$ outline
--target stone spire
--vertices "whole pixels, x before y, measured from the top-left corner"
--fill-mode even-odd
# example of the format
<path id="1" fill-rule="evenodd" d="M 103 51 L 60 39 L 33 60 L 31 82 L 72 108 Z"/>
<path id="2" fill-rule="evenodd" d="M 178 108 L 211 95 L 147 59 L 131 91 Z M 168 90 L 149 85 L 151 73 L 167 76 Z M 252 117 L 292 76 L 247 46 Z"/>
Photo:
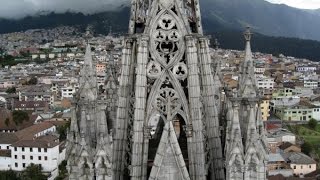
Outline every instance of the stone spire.
<path id="1" fill-rule="evenodd" d="M 112 146 L 109 142 L 109 136 L 107 128 L 107 123 L 105 107 L 97 98 L 97 88 L 95 68 L 93 66 L 91 49 L 89 44 L 87 44 L 86 52 L 83 66 L 80 71 L 79 83 L 80 87 L 75 100 L 74 106 L 71 111 L 72 112 L 71 125 L 70 130 L 68 134 L 67 145 L 68 164 L 69 178 L 71 180 L 86 179 L 94 179 L 95 176 L 98 179 L 111 180 L 112 176 L 111 167 L 111 150 Z"/>
<path id="2" fill-rule="evenodd" d="M 237 99 L 232 99 L 233 109 L 229 109 L 230 112 L 231 110 L 232 115 L 227 118 L 231 118 L 230 123 L 228 126 L 229 130 L 227 132 L 226 137 L 227 135 L 226 148 L 226 167 L 227 175 L 226 179 L 236 179 L 238 180 L 243 179 L 243 171 L 242 167 L 244 166 L 244 151 L 242 139 L 242 135 L 240 126 L 239 111 L 239 103 Z"/>
<path id="3" fill-rule="evenodd" d="M 246 31 L 244 32 L 245 42 L 246 40 L 245 55 L 245 65 L 249 67 L 247 68 L 253 67 L 252 53 L 251 49 L 251 45 L 250 41 L 251 43 L 252 34 L 250 30 L 250 27 L 247 27 Z"/>
<path id="4" fill-rule="evenodd" d="M 90 45 L 88 42 L 86 49 L 84 60 L 84 63 L 82 68 L 80 71 L 80 76 L 79 81 L 80 85 L 79 92 L 80 100 L 84 100 L 93 101 L 97 99 L 97 82 L 96 77 L 95 68 L 93 65 L 92 54 Z"/>
<path id="5" fill-rule="evenodd" d="M 227 179 L 260 180 L 266 180 L 266 158 L 267 152 L 263 134 L 264 129 L 259 126 L 264 125 L 260 122 L 262 121 L 259 109 L 259 99 L 258 90 L 255 84 L 254 69 L 251 48 L 250 46 L 251 34 L 248 27 L 244 34 L 246 42 L 245 58 L 241 65 L 240 71 L 239 88 L 238 94 L 234 95 L 234 97 L 228 97 L 228 100 L 240 105 L 238 106 L 233 106 L 233 121 L 227 126 L 230 128 L 227 133 L 226 152 L 226 158 L 227 162 L 230 167 L 227 167 Z M 232 146 L 233 142 L 238 146 Z M 239 136 L 243 138 L 240 141 Z M 233 133 L 237 132 L 237 136 Z M 244 167 L 241 169 L 237 168 L 239 167 Z M 236 142 L 241 141 L 241 143 L 236 143 Z M 239 112 L 240 109 L 241 115 Z"/>
<path id="6" fill-rule="evenodd" d="M 183 21 L 187 28 L 188 32 L 193 33 L 203 34 L 203 32 L 201 20 L 201 16 L 199 4 L 199 0 L 183 0 L 179 1 L 173 0 L 162 0 L 158 1 L 144 0 L 131 0 L 131 12 L 129 26 L 129 34 L 139 33 L 143 32 L 149 28 L 150 23 L 155 17 L 155 13 L 157 13 L 158 9 L 157 5 L 161 4 L 164 6 L 159 7 L 163 9 L 163 7 L 169 9 L 174 3 L 175 7 L 171 10 L 173 10 L 184 17 L 180 17 Z"/>
<path id="7" fill-rule="evenodd" d="M 208 38 L 203 36 L 199 4 L 199 0 L 132 0 L 131 14 L 129 28 L 129 36 L 125 40 L 122 59 L 122 72 L 119 84 L 119 98 L 114 143 L 113 156 L 115 180 L 121 180 L 127 178 L 132 180 L 151 179 L 160 179 L 173 180 L 177 178 L 185 180 L 192 179 L 200 180 L 213 179 L 225 179 L 222 146 L 220 136 L 219 112 L 216 102 L 221 100 L 217 95 L 221 83 L 215 81 L 211 66 L 210 42 Z M 150 135 L 149 129 L 156 130 L 156 135 Z M 154 122 L 155 117 L 160 120 Z"/>
<path id="8" fill-rule="evenodd" d="M 253 57 L 251 49 L 251 40 L 252 34 L 249 27 L 248 26 L 244 34 L 245 39 L 246 43 L 245 54 L 245 58 L 243 62 L 241 63 L 240 70 L 241 74 L 239 76 L 239 95 L 243 97 L 255 97 L 258 95 L 257 90 L 255 78 L 254 74 L 254 70 Z"/>

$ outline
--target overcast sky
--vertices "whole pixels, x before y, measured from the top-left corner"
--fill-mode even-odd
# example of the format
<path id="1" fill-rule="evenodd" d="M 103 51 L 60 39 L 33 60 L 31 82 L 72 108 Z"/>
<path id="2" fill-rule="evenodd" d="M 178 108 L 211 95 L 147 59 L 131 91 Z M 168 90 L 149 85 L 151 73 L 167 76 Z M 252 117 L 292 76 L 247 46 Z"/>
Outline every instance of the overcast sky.
<path id="1" fill-rule="evenodd" d="M 309 9 L 316 9 L 320 8 L 320 0 L 266 0 L 273 3 L 286 4 L 289 6 L 296 7 L 296 8 Z"/>
<path id="2" fill-rule="evenodd" d="M 19 18 L 23 17 L 27 15 L 33 15 L 41 11 L 54 11 L 59 13 L 64 12 L 69 10 L 75 12 L 82 12 L 87 14 L 90 13 L 99 12 L 107 10 L 113 10 L 130 1 L 131 0 L 0 0 L 0 18 Z M 309 9 L 313 9 L 320 8 L 320 0 L 266 0 L 275 3 L 283 3 L 295 7 Z"/>
<path id="3" fill-rule="evenodd" d="M 82 12 L 88 14 L 88 13 L 99 12 L 107 10 L 112 10 L 117 8 L 124 4 L 129 0 L 0 0 L 0 17 L 5 18 L 18 18 L 23 17 L 27 15 L 33 15 L 41 11 L 54 11 L 59 13 L 67 11 Z"/>

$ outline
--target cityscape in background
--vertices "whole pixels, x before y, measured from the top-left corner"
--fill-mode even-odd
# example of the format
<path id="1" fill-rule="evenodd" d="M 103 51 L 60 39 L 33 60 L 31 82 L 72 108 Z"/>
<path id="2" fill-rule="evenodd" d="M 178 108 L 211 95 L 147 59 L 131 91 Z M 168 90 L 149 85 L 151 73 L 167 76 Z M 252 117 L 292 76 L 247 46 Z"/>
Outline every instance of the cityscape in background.
<path id="1" fill-rule="evenodd" d="M 110 179 L 111 169 L 118 173 L 112 165 L 112 158 L 121 156 L 112 152 L 118 142 L 119 125 L 122 91 L 125 74 L 133 78 L 140 78 L 139 66 L 149 69 L 145 86 L 148 99 L 158 79 L 163 79 L 166 85 L 158 90 L 176 89 L 172 79 L 160 77 L 158 72 L 164 69 L 153 60 L 149 61 L 155 64 L 139 64 L 139 58 L 134 61 L 137 70 L 129 70 L 135 74 L 126 73 L 126 56 L 128 52 L 128 35 L 120 35 L 112 30 L 106 35 L 93 34 L 88 27 L 88 32 L 81 32 L 76 27 L 62 26 L 51 29 L 36 29 L 0 35 L 0 177 L 5 177 L 10 170 L 21 174 L 22 179 L 33 166 L 38 164 L 44 177 L 49 180 L 72 179 L 73 167 L 71 160 L 76 152 L 72 143 L 86 147 L 93 146 L 86 144 L 88 136 L 82 136 L 89 132 L 74 132 L 78 129 L 83 130 L 84 126 L 98 135 L 94 138 L 94 151 L 103 153 L 108 159 L 92 161 L 101 163 L 107 167 L 96 167 L 97 172 L 85 172 L 87 167 L 94 170 L 95 163 L 91 164 L 81 158 L 91 156 L 79 155 L 79 162 L 85 161 L 81 178 L 88 177 Z M 250 117 L 251 111 L 255 116 L 255 130 L 262 147 L 265 142 L 266 159 L 259 157 L 265 164 L 265 178 L 258 173 L 251 179 L 285 179 L 289 178 L 316 179 L 320 177 L 320 60 L 316 61 L 286 56 L 282 54 L 274 55 L 253 51 L 251 67 L 251 49 L 255 44 L 255 40 L 247 30 L 244 34 L 247 44 L 243 44 L 244 51 L 221 49 L 217 41 L 210 45 L 209 52 L 210 56 L 207 65 L 213 78 L 206 85 L 205 78 L 201 79 L 198 87 L 201 92 L 208 86 L 219 92 L 216 98 L 218 112 L 211 117 L 219 116 L 220 125 L 213 134 L 218 133 L 223 145 L 210 147 L 210 133 L 205 134 L 207 152 L 217 156 L 215 149 L 221 147 L 226 153 L 222 158 L 227 172 L 221 179 L 237 179 L 237 173 L 243 172 L 243 180 L 246 176 L 238 163 L 228 169 L 227 161 L 237 163 L 236 146 L 237 137 L 233 137 L 236 130 L 243 129 L 242 125 L 250 122 L 241 122 L 242 115 Z M 178 170 L 182 175 L 181 179 L 188 179 L 189 173 L 183 171 L 191 167 L 191 157 L 186 144 L 190 141 L 189 132 L 196 134 L 196 128 L 182 123 L 183 115 L 170 117 L 166 108 L 176 105 L 174 101 L 168 106 L 168 99 L 162 109 L 166 118 L 159 114 L 148 125 L 148 131 L 144 125 L 139 135 L 149 142 L 149 154 L 153 154 L 152 158 L 147 155 L 148 176 L 161 179 L 165 176 L 155 176 L 154 167 L 168 167 L 156 161 L 160 150 L 150 148 L 154 143 L 161 147 L 162 135 L 157 140 L 159 120 L 172 118 L 172 129 L 163 126 L 161 131 L 166 132 L 170 143 L 177 141 L 181 155 L 174 155 L 176 146 L 167 149 L 168 156 L 177 161 Z M 185 85 L 187 76 L 195 82 L 192 75 L 184 73 L 193 68 L 183 61 L 179 62 L 166 70 L 177 73 L 177 82 L 183 87 L 194 87 L 189 84 Z M 215 159 L 207 165 L 208 174 L 219 171 L 218 160 L 207 154 L 205 157 Z M 189 105 L 182 104 L 183 100 L 179 100 L 181 111 L 190 107 L 190 112 L 196 110 L 188 98 Z M 83 117 L 97 117 L 93 119 L 98 125 L 82 124 Z M 254 96 L 249 106 L 241 110 L 243 99 L 249 99 Z M 248 132 L 241 132 L 249 135 L 238 141 L 246 145 L 251 137 Z M 131 99 L 138 100 L 139 86 L 137 85 Z M 137 168 L 125 165 L 132 174 L 139 174 Z M 190 89 L 181 88 L 187 98 L 192 94 Z M 129 102 L 135 112 L 139 103 Z M 175 166 L 171 172 L 167 169 L 157 170 L 174 174 Z M 175 132 L 176 137 L 171 137 L 169 132 Z M 137 133 L 134 125 L 130 131 Z M 208 110 L 202 116 L 208 118 Z M 89 104 L 94 101 L 93 111 Z M 199 102 L 205 104 L 204 96 Z M 167 46 L 159 47 L 163 52 Z M 207 75 L 199 72 L 199 77 Z M 250 151 L 243 147 L 245 153 Z M 131 116 L 133 112 L 125 112 Z M 164 161 L 169 159 L 162 156 Z M 168 64 L 172 63 L 168 57 Z M 72 137 L 77 133 L 79 137 Z M 251 72 L 244 73 L 245 69 Z M 241 118 L 235 120 L 237 115 Z M 252 101 L 257 102 L 252 106 Z M 82 152 L 83 148 L 77 149 Z"/>

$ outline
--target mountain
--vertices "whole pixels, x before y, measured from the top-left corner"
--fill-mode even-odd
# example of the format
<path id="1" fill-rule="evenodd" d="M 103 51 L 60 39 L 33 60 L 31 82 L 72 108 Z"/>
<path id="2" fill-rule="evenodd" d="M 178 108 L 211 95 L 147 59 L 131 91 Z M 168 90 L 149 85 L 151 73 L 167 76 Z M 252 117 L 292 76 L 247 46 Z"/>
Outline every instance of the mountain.
<path id="1" fill-rule="evenodd" d="M 313 12 L 290 7 L 282 4 L 273 4 L 263 0 L 200 0 L 203 19 L 207 25 L 208 29 L 219 28 L 243 29 L 247 25 L 251 26 L 255 31 L 265 35 L 274 36 L 293 37 L 307 39 L 320 40 L 320 35 L 319 31 L 320 27 L 320 11 L 313 10 Z"/>
<path id="2" fill-rule="evenodd" d="M 211 31 L 217 31 L 223 29 L 228 29 L 241 30 L 248 25 L 252 27 L 255 31 L 265 35 L 273 36 L 294 37 L 304 39 L 320 40 L 320 35 L 319 31 L 320 27 L 320 10 L 307 10 L 299 9 L 280 4 L 273 4 L 263 0 L 200 0 L 201 11 L 203 20 L 206 30 Z M 43 18 L 45 12 L 40 12 L 36 17 L 28 17 L 18 20 L 12 20 L 0 19 L 0 33 L 5 33 L 24 30 L 32 28 L 38 28 L 53 27 L 59 25 L 68 25 L 92 23 L 108 26 L 111 24 L 115 30 L 121 29 L 122 31 L 127 25 L 129 14 L 129 3 L 118 11 L 98 13 L 93 15 L 86 16 L 80 13 L 73 13 L 69 12 L 62 14 L 49 13 L 47 18 Z M 47 22 L 41 20 L 43 19 L 48 20 Z"/>
<path id="3" fill-rule="evenodd" d="M 315 9 L 311 10 L 306 10 L 307 12 L 318 15 L 320 16 L 320 9 Z"/>
<path id="4" fill-rule="evenodd" d="M 126 32 L 129 20 L 129 16 L 130 8 L 126 7 L 122 7 L 119 11 L 114 11 L 98 13 L 90 15 L 85 15 L 82 13 L 65 12 L 67 13 L 58 14 L 53 12 L 44 15 L 39 13 L 37 16 L 29 16 L 18 20 L 0 19 L 0 34 L 20 31 L 24 31 L 30 29 L 40 29 L 53 28 L 59 26 L 79 26 L 81 30 L 85 29 L 88 25 L 92 25 L 99 33 L 103 33 L 108 32 L 110 25 L 115 32 Z"/>
<path id="5" fill-rule="evenodd" d="M 255 52 L 260 52 L 272 54 L 276 56 L 280 54 L 285 54 L 283 55 L 289 56 L 309 59 L 315 61 L 320 61 L 320 41 L 297 39 L 299 38 L 294 38 L 276 37 L 263 35 L 258 33 L 254 33 L 252 39 L 252 50 Z M 230 49 L 243 50 L 245 45 L 243 35 L 243 31 L 229 30 L 226 29 L 221 31 L 217 31 L 210 34 L 219 40 L 220 47 L 226 49 Z"/>

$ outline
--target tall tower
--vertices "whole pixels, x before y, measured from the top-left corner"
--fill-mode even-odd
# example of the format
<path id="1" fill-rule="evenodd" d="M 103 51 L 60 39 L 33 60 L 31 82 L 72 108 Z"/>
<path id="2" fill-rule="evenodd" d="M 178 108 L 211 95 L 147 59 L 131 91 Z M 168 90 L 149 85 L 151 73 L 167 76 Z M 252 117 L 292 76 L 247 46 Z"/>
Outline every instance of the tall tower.
<path id="1" fill-rule="evenodd" d="M 114 180 L 130 179 L 135 180 L 153 179 L 170 180 L 188 180 L 225 179 L 218 111 L 216 102 L 221 98 L 217 94 L 217 85 L 214 81 L 214 75 L 211 70 L 211 61 L 208 38 L 203 37 L 199 4 L 199 0 L 132 0 L 132 5 L 129 29 L 129 36 L 125 39 L 122 60 L 122 72 L 119 84 L 119 98 L 113 148 L 113 160 Z"/>
<path id="2" fill-rule="evenodd" d="M 251 48 L 250 46 L 251 34 L 249 27 L 244 34 L 246 42 L 245 58 L 241 65 L 240 70 L 238 92 L 229 93 L 227 96 L 227 101 L 226 106 L 229 108 L 226 116 L 227 121 L 226 142 L 225 146 L 226 168 L 226 178 L 232 180 L 266 180 L 266 170 L 267 154 L 266 141 L 259 104 L 260 99 L 258 90 L 255 83 L 254 69 Z"/>
<path id="3" fill-rule="evenodd" d="M 74 103 L 74 107 L 71 111 L 72 113 L 71 124 L 67 139 L 67 152 L 69 179 L 72 180 L 85 180 L 89 179 L 104 180 L 112 180 L 112 148 L 108 131 L 106 108 L 103 101 L 99 100 L 97 93 L 98 89 L 97 85 L 95 69 L 93 65 L 90 45 L 88 43 L 87 45 L 84 64 L 80 72 L 79 82 L 80 86 L 79 91 L 76 97 L 76 102 Z"/>

